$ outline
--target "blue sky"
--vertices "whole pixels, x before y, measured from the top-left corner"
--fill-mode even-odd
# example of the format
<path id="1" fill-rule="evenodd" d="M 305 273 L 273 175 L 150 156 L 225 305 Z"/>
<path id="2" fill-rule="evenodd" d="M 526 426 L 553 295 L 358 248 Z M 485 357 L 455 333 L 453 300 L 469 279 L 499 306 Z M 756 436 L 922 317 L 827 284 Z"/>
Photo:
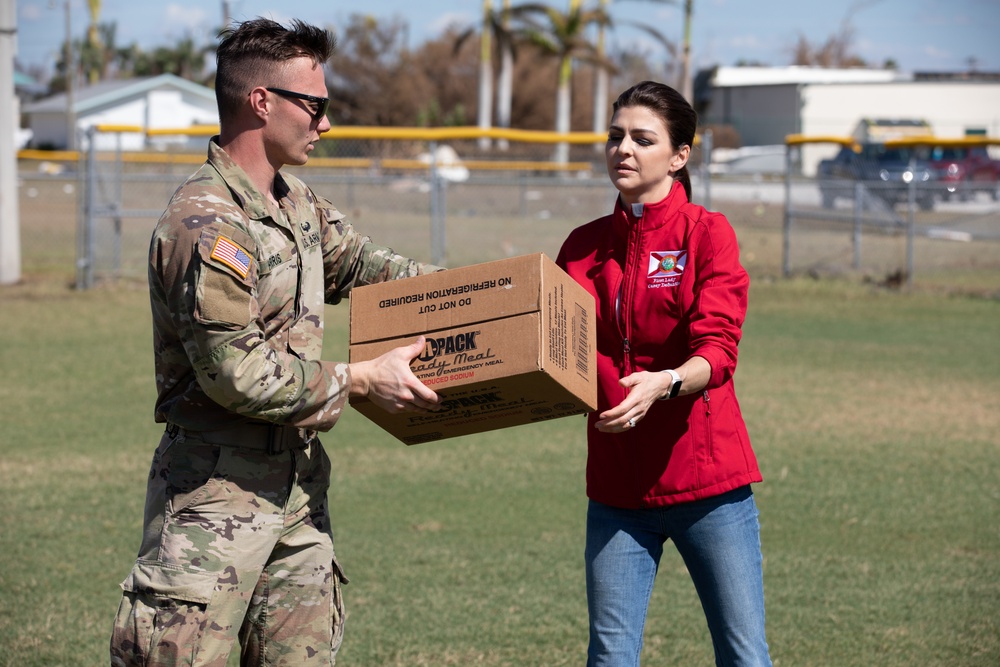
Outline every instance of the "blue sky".
<path id="1" fill-rule="evenodd" d="M 696 69 L 716 64 L 733 65 L 740 59 L 787 66 L 793 46 L 802 34 L 815 44 L 823 43 L 848 20 L 854 30 L 854 51 L 870 63 L 879 64 L 893 57 L 903 71 L 965 71 L 972 57 L 978 70 L 1000 72 L 1000 0 L 696 0 L 692 31 L 692 60 Z M 368 0 L 359 3 L 340 0 L 229 0 L 230 14 L 237 20 L 263 15 L 284 22 L 294 17 L 325 26 L 343 25 L 352 13 L 367 13 L 379 18 L 401 17 L 409 23 L 411 47 L 437 35 L 450 24 L 472 26 L 480 14 L 483 0 Z M 222 20 L 224 3 L 220 0 L 170 0 L 151 2 L 131 0 L 103 0 L 100 22 L 117 22 L 117 42 L 122 46 L 136 42 L 145 49 L 171 43 L 189 34 L 198 43 L 208 43 Z M 18 61 L 51 69 L 65 35 L 65 0 L 17 0 Z M 610 14 L 619 22 L 640 21 L 653 26 L 673 40 L 682 38 L 682 0 L 672 4 L 637 0 L 611 0 Z M 82 35 L 89 18 L 86 0 L 70 0 L 73 36 Z M 620 27 L 611 38 L 621 43 L 646 42 L 652 58 L 664 56 L 642 33 Z M 547 0 L 551 6 L 566 9 L 570 0 Z"/>

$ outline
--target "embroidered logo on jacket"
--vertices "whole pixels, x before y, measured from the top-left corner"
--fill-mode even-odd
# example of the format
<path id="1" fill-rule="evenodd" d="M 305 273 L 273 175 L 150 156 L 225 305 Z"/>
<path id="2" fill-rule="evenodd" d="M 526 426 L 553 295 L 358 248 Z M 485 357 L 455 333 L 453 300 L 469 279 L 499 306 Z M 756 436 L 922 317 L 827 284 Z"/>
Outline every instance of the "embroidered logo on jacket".
<path id="1" fill-rule="evenodd" d="M 251 260 L 248 254 L 243 248 L 224 236 L 220 236 L 217 240 L 214 246 L 210 257 L 228 266 L 238 273 L 240 277 L 245 279 L 249 271 L 251 264 Z"/>
<path id="2" fill-rule="evenodd" d="M 647 288 L 673 287 L 679 285 L 685 267 L 687 256 L 687 250 L 668 250 L 664 251 L 649 252 L 647 279 Z"/>

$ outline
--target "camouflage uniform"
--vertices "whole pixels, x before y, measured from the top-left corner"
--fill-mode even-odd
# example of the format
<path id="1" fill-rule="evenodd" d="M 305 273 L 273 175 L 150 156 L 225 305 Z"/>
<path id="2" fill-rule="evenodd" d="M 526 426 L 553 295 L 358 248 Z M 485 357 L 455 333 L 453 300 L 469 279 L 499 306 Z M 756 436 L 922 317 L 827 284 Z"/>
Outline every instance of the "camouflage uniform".
<path id="1" fill-rule="evenodd" d="M 143 539 L 134 568 L 122 584 L 123 595 L 111 639 L 111 665 L 224 665 L 238 636 L 244 665 L 333 665 L 342 635 L 344 616 L 340 585 L 347 581 L 335 557 L 327 503 L 330 462 L 315 433 L 331 429 L 344 409 L 351 381 L 347 363 L 321 361 L 324 303 L 337 303 L 353 286 L 416 275 L 438 268 L 411 261 L 357 233 L 333 206 L 290 175 L 275 178 L 276 207 L 219 146 L 215 138 L 210 143 L 207 163 L 177 190 L 152 235 L 149 270 L 157 393 L 155 420 L 168 425 L 153 458 L 148 484 Z"/>

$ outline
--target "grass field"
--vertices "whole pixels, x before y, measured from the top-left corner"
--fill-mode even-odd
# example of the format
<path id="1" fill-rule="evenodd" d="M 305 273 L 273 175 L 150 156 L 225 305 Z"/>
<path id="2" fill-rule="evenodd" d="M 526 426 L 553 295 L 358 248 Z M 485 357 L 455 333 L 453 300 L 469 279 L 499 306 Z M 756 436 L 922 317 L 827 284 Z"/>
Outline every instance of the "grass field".
<path id="1" fill-rule="evenodd" d="M 736 383 L 766 481 L 755 488 L 761 512 L 769 640 L 776 666 L 994 666 L 1000 663 L 1000 303 L 990 299 L 915 292 L 902 294 L 845 282 L 754 280 Z M 352 411 L 324 440 L 335 463 L 331 497 L 338 552 L 349 576 L 347 637 L 338 664 L 348 666 L 583 665 L 587 633 L 582 561 L 585 445 L 583 419 L 573 418 L 407 448 Z M 159 434 L 151 415 L 153 394 L 149 315 L 145 288 L 127 283 L 82 293 L 66 289 L 63 282 L 34 281 L 0 290 L 4 334 L 0 363 L 0 665 L 15 667 L 102 666 L 120 589 L 138 548 L 146 471 Z M 711 648 L 698 602 L 679 558 L 668 548 L 653 597 L 643 658 L 646 665 L 712 665 Z M 345 357 L 346 306 L 328 311 L 327 358 Z"/>
<path id="2" fill-rule="evenodd" d="M 982 244 L 918 244 L 916 289 L 900 292 L 876 288 L 879 279 L 775 280 L 781 263 L 780 206 L 725 206 L 740 237 L 743 261 L 754 278 L 736 386 L 766 480 L 755 488 L 761 512 L 769 641 L 777 666 L 995 667 L 1000 661 L 1000 279 L 995 248 Z M 144 284 L 125 280 L 85 292 L 73 292 L 76 195 L 63 181 L 39 181 L 34 196 L 21 198 L 25 283 L 0 289 L 0 370 L 0 667 L 70 667 L 108 664 L 106 647 L 120 589 L 138 548 L 146 472 L 161 429 L 152 423 L 153 377 L 148 300 Z M 583 419 L 572 418 L 407 448 L 351 410 L 324 440 L 334 462 L 331 498 L 338 553 L 349 575 L 347 636 L 337 664 L 352 667 L 582 665 L 587 637 L 583 563 L 585 441 Z M 504 189 L 462 197 L 456 189 L 449 200 L 448 259 L 451 266 L 541 250 L 553 256 L 568 229 L 566 219 L 542 217 L 550 210 L 580 222 L 606 198 L 600 193 L 541 192 L 526 219 Z M 714 660 L 699 604 L 680 558 L 668 548 L 651 604 L 643 664 L 711 666 Z M 391 201 L 401 209 L 382 215 L 387 202 L 362 191 L 329 193 L 362 229 L 410 254 L 428 260 L 427 213 L 410 193 Z M 822 229 L 796 240 L 794 254 L 821 275 L 837 275 L 853 255 L 848 236 Z M 347 306 L 328 309 L 326 358 L 346 358 Z M 866 240 L 864 257 L 871 267 L 899 267 L 899 238 Z M 139 275 L 150 221 L 125 222 Z M 137 203 L 166 200 L 169 191 L 134 190 Z M 485 204 L 512 207 L 502 221 L 481 214 Z"/>

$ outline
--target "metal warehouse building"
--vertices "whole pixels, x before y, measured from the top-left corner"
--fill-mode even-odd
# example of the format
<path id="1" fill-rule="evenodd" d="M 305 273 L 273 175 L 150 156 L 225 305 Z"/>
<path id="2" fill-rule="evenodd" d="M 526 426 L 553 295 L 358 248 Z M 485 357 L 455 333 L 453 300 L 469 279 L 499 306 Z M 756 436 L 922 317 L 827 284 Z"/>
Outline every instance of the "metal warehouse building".
<path id="1" fill-rule="evenodd" d="M 890 70 L 850 69 L 827 69 L 804 67 L 719 67 L 703 74 L 699 100 L 702 124 L 730 125 L 738 132 L 744 146 L 781 145 L 788 134 L 850 136 L 862 121 L 875 118 L 896 119 L 918 119 L 928 122 L 935 136 L 952 138 L 969 135 L 1000 137 L 1000 77 L 967 75 L 906 75 Z M 801 160 L 803 175 L 812 176 L 819 161 L 835 154 L 838 149 L 834 144 L 803 146 Z"/>

